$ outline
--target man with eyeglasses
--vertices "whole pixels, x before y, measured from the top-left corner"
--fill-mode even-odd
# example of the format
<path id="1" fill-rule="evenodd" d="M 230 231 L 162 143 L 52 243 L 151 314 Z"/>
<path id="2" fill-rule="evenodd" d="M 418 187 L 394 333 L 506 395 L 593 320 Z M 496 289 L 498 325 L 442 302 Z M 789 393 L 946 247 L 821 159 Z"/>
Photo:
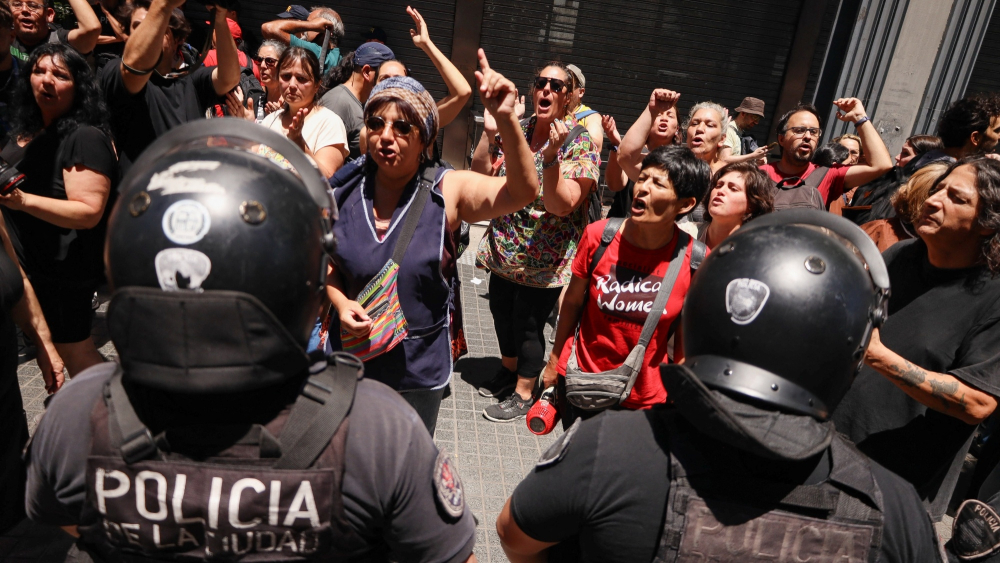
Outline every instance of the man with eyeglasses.
<path id="1" fill-rule="evenodd" d="M 55 13 L 51 0 L 11 0 L 9 4 L 14 17 L 15 40 L 10 47 L 10 52 L 22 62 L 27 61 L 32 51 L 39 46 L 46 43 L 64 43 L 70 45 L 83 55 L 88 55 L 94 50 L 101 32 L 101 23 L 87 0 L 68 0 L 78 23 L 77 27 L 70 31 L 54 25 Z"/>
<path id="2" fill-rule="evenodd" d="M 782 116 L 777 125 L 778 139 L 782 155 L 778 162 L 766 164 L 760 167 L 779 185 L 779 191 L 775 199 L 775 210 L 791 207 L 826 207 L 846 190 L 866 183 L 880 176 L 893 167 L 892 159 L 876 129 L 867 116 L 863 104 L 856 98 L 842 98 L 833 102 L 838 109 L 837 118 L 842 121 L 853 123 L 865 147 L 870 150 L 870 163 L 851 166 L 821 167 L 811 162 L 822 134 L 821 119 L 818 110 L 810 104 L 799 104 Z M 791 189 L 799 193 L 790 194 Z M 818 191 L 818 198 L 812 190 Z"/>
<path id="3" fill-rule="evenodd" d="M 106 64 L 99 77 L 111 115 L 111 125 L 120 154 L 122 173 L 126 173 L 144 149 L 157 138 L 176 126 L 205 117 L 206 110 L 219 103 L 225 103 L 224 96 L 239 84 L 241 69 L 237 56 L 237 48 L 227 23 L 225 10 L 215 11 L 214 19 L 218 65 L 212 69 L 197 64 L 180 71 L 181 47 L 192 29 L 178 8 L 184 0 L 136 0 L 130 4 L 131 11 L 128 15 L 130 35 L 126 42 L 123 57 Z"/>

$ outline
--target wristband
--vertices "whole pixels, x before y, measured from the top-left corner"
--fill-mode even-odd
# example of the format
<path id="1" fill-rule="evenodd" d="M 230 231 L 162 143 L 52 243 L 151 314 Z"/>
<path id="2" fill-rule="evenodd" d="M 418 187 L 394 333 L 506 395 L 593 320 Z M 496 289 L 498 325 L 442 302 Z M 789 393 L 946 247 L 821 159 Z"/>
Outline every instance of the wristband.
<path id="1" fill-rule="evenodd" d="M 145 71 L 133 68 L 125 63 L 123 58 L 121 63 L 122 67 L 131 74 L 138 76 L 148 75 L 153 72 L 162 60 L 162 51 L 159 57 L 153 67 Z"/>
<path id="2" fill-rule="evenodd" d="M 609 147 L 609 151 L 614 152 L 618 152 L 618 146 L 616 145 L 612 145 Z"/>
<path id="3" fill-rule="evenodd" d="M 548 169 L 554 166 L 556 166 L 560 163 L 561 159 L 557 156 L 551 161 L 547 163 L 543 162 L 542 170 Z"/>
<path id="4" fill-rule="evenodd" d="M 861 127 L 864 123 L 869 122 L 870 122 L 869 116 L 865 116 L 858 120 L 858 121 L 854 122 L 854 125 L 856 129 Z"/>

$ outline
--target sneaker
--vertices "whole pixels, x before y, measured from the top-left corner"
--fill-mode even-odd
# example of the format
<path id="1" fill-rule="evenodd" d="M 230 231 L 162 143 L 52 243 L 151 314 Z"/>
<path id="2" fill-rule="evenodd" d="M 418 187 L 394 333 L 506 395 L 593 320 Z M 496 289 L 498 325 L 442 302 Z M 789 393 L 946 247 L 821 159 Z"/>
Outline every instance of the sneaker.
<path id="1" fill-rule="evenodd" d="M 479 387 L 478 391 L 481 396 L 486 397 L 498 398 L 505 395 L 508 392 L 514 389 L 517 379 L 516 375 L 505 367 L 501 367 L 495 375 L 489 380 L 485 382 Z"/>
<path id="2" fill-rule="evenodd" d="M 18 363 L 19 365 L 35 359 L 37 355 L 37 350 L 33 342 L 18 329 L 17 331 L 18 347 Z"/>
<path id="3" fill-rule="evenodd" d="M 508 398 L 496 404 L 486 407 L 483 412 L 484 417 L 488 420 L 495 422 L 509 422 L 524 419 L 534 402 L 533 397 L 526 400 L 521 398 L 515 391 Z"/>

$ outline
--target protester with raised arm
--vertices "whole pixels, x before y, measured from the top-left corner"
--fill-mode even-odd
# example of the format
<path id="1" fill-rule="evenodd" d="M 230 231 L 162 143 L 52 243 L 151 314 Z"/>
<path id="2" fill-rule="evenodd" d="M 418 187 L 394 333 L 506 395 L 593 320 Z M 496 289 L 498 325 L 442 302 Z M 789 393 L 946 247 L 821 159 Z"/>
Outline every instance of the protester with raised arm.
<path id="1" fill-rule="evenodd" d="M 236 46 L 226 21 L 224 9 L 214 14 L 218 66 L 211 68 L 197 68 L 186 74 L 173 74 L 179 63 L 179 48 L 191 30 L 179 8 L 183 0 L 135 0 L 130 6 L 131 11 L 127 14 L 131 32 L 120 62 L 106 65 L 99 78 L 108 107 L 113 109 L 111 124 L 124 172 L 156 138 L 182 123 L 203 118 L 207 109 L 225 101 L 222 97 L 239 84 L 240 70 Z"/>
<path id="2" fill-rule="evenodd" d="M 66 30 L 54 25 L 56 15 L 52 0 L 12 0 L 9 4 L 15 19 L 15 40 L 11 47 L 11 53 L 21 61 L 26 61 L 34 49 L 45 43 L 62 43 L 70 45 L 82 55 L 88 55 L 94 50 L 101 32 L 101 24 L 93 9 L 86 0 L 67 0 L 78 22 L 76 29 Z"/>

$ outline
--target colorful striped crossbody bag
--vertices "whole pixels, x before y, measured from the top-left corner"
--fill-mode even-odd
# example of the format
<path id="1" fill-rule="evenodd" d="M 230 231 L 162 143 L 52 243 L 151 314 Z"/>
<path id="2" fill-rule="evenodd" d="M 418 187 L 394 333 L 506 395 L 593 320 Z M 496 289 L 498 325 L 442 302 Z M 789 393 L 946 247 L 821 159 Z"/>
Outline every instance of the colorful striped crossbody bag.
<path id="1" fill-rule="evenodd" d="M 359 337 L 341 329 L 342 349 L 354 355 L 363 361 L 367 361 L 390 351 L 403 341 L 408 333 L 408 326 L 399 300 L 397 287 L 400 265 L 418 224 L 434 183 L 437 173 L 437 167 L 427 167 L 423 172 L 412 203 L 407 211 L 403 226 L 394 248 L 393 254 L 380 271 L 360 292 L 356 300 L 361 305 L 372 322 L 371 331 L 365 336 Z"/>

